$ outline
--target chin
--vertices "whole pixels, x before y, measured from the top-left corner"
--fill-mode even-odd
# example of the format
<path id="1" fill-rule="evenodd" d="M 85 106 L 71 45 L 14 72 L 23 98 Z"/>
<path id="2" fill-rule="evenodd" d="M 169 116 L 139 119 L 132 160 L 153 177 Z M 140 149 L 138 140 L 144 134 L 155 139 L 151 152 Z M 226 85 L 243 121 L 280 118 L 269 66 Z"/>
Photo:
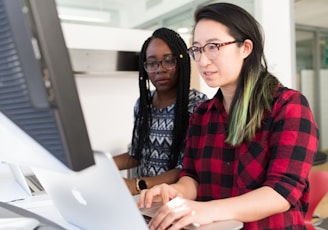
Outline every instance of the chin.
<path id="1" fill-rule="evenodd" d="M 216 88 L 221 87 L 221 85 L 215 82 L 207 81 L 206 82 L 207 86 L 209 86 L 211 88 Z"/>

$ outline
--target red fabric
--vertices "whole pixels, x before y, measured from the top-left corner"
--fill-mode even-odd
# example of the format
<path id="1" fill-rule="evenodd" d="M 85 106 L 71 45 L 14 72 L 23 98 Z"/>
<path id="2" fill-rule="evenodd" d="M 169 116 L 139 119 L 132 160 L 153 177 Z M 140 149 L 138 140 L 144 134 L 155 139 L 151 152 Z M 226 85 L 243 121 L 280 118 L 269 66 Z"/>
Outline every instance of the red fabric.
<path id="1" fill-rule="evenodd" d="M 281 87 L 274 96 L 275 100 L 272 106 L 272 112 L 265 114 L 261 129 L 257 131 L 255 138 L 251 142 L 246 142 L 237 147 L 233 147 L 225 142 L 228 116 L 224 109 L 222 101 L 222 94 L 220 90 L 213 99 L 200 105 L 191 118 L 187 137 L 183 171 L 180 176 L 189 176 L 195 179 L 199 184 L 197 200 L 202 201 L 238 196 L 265 185 L 271 187 L 291 203 L 290 210 L 280 214 L 274 215 L 259 221 L 244 224 L 244 228 L 253 230 L 260 229 L 304 229 L 304 217 L 308 204 L 308 176 L 318 144 L 318 129 L 306 99 L 303 95 L 296 91 Z"/>

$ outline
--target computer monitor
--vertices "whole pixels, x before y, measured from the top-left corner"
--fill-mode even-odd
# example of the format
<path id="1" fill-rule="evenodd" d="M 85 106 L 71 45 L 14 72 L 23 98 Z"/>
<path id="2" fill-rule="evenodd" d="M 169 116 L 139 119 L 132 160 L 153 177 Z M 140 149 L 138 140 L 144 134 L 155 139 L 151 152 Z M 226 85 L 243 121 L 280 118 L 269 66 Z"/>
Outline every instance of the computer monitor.
<path id="1" fill-rule="evenodd" d="M 0 153 L 0 161 L 13 162 L 19 164 L 26 164 L 33 167 L 60 168 L 79 171 L 95 164 L 93 153 L 90 142 L 80 103 L 68 52 L 57 13 L 55 0 L 0 0 Z"/>

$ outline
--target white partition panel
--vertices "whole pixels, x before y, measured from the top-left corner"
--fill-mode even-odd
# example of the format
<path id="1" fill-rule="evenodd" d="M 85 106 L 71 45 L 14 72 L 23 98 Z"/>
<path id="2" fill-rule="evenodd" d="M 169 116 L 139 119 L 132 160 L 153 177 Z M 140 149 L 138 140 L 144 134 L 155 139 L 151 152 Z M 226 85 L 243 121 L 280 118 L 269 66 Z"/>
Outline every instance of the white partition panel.
<path id="1" fill-rule="evenodd" d="M 301 70 L 301 89 L 302 93 L 306 96 L 312 109 L 314 107 L 315 103 L 319 103 L 320 119 L 318 122 L 320 125 L 320 146 L 322 150 L 328 150 L 328 108 L 327 103 L 328 93 L 326 88 L 328 85 L 328 70 L 322 69 L 320 72 L 319 81 L 320 89 L 317 89 L 314 82 L 314 70 Z M 315 90 L 319 90 L 320 102 L 316 101 L 315 94 Z"/>

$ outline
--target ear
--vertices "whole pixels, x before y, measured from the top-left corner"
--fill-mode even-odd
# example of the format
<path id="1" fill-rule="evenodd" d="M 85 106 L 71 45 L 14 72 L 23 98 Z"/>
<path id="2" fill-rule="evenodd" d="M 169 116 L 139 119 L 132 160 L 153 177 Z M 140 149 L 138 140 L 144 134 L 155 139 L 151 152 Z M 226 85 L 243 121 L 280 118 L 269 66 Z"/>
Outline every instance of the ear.
<path id="1" fill-rule="evenodd" d="M 248 57 L 251 53 L 253 49 L 253 43 L 250 39 L 246 39 L 245 41 L 244 39 L 242 50 L 242 54 L 244 57 L 244 59 Z"/>

